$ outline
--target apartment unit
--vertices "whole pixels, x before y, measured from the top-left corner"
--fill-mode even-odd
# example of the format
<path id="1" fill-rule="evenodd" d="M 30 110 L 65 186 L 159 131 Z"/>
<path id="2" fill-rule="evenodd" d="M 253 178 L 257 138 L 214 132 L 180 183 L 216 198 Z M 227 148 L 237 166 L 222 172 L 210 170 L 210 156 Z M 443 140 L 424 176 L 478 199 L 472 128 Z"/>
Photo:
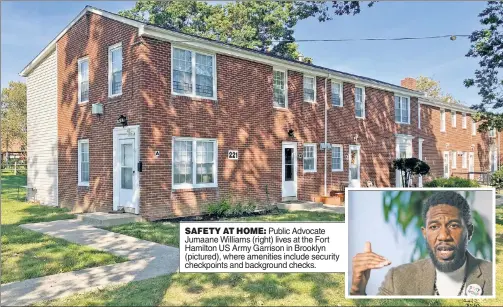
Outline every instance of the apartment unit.
<path id="1" fill-rule="evenodd" d="M 46 204 L 69 208 L 76 212 L 123 210 L 139 214 L 150 220 L 201 214 L 207 203 L 226 196 L 261 202 L 289 199 L 308 200 L 345 186 L 394 186 L 400 183 L 391 167 L 393 158 L 418 156 L 429 163 L 433 177 L 488 170 L 494 146 L 493 137 L 474 131 L 470 109 L 460 105 L 447 105 L 427 97 L 415 90 L 412 79 L 405 79 L 402 86 L 287 59 L 143 23 L 91 7 L 87 7 L 20 73 L 28 79 L 28 181 L 31 199 Z"/>

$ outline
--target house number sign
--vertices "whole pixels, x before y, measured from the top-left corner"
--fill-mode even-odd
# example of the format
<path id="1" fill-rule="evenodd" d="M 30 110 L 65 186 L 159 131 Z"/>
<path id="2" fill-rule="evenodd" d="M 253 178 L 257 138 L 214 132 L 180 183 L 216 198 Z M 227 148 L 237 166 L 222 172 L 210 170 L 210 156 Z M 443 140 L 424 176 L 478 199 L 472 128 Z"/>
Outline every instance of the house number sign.
<path id="1" fill-rule="evenodd" d="M 228 159 L 233 160 L 238 160 L 238 150 L 229 150 L 228 153 Z"/>

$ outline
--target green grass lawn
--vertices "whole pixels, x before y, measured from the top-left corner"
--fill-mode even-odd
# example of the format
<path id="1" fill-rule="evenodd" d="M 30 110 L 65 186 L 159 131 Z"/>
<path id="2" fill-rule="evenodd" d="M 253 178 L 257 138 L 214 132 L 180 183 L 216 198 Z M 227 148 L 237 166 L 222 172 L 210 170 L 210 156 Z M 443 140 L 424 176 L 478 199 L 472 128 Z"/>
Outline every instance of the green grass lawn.
<path id="1" fill-rule="evenodd" d="M 90 267 L 111 264 L 126 261 L 126 258 L 115 256 L 111 254 L 68 242 L 64 240 L 41 234 L 33 231 L 23 229 L 17 225 L 23 224 L 75 218 L 72 214 L 67 213 L 65 209 L 34 205 L 17 199 L 17 186 L 26 184 L 26 176 L 2 173 L 1 210 L 1 241 L 2 245 L 1 254 L 1 284 L 43 276 L 72 271 Z M 21 200 L 24 196 L 24 191 L 20 195 Z"/>
<path id="2" fill-rule="evenodd" d="M 40 303 L 39 305 L 53 305 L 66 306 L 70 305 L 105 306 L 150 306 L 154 305 L 169 306 L 324 306 L 448 306 L 473 306 L 482 305 L 503 306 L 503 265 L 500 260 L 503 249 L 503 209 L 497 209 L 497 270 L 496 291 L 502 295 L 497 298 L 479 301 L 465 300 L 397 300 L 386 299 L 376 300 L 348 300 L 344 298 L 344 273 L 263 273 L 247 273 L 243 274 L 233 273 L 179 273 L 107 288 L 99 291 L 78 294 L 54 301 Z M 110 230 L 152 241 L 174 246 L 178 246 L 178 223 L 139 223 L 112 227 Z M 312 212 L 291 212 L 277 215 L 250 217 L 232 220 L 269 221 L 343 221 L 343 215 Z"/>

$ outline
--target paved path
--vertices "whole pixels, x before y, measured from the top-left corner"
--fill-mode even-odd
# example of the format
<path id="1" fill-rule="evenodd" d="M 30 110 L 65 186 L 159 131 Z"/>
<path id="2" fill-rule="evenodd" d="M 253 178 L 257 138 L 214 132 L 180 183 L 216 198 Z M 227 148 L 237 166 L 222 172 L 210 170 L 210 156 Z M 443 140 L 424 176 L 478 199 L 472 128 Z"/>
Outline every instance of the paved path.
<path id="1" fill-rule="evenodd" d="M 1 306 L 13 306 L 28 305 L 38 301 L 56 299 L 79 292 L 94 290 L 100 287 L 113 285 L 146 279 L 176 272 L 179 266 L 179 249 L 96 228 L 82 223 L 76 220 L 63 220 L 50 222 L 20 225 L 24 228 L 39 232 L 79 244 L 85 245 L 117 255 L 126 257 L 131 260 L 123 263 L 91 268 L 21 281 L 9 283 L 1 286 Z"/>

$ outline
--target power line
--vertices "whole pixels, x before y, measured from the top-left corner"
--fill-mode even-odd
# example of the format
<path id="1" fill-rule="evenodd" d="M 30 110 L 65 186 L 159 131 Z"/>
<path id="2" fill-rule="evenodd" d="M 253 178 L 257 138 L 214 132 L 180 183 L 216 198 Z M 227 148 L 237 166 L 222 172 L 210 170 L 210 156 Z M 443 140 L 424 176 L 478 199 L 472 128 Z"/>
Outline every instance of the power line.
<path id="1" fill-rule="evenodd" d="M 334 42 L 357 41 L 389 41 L 412 40 L 436 39 L 445 38 L 449 38 L 454 41 L 458 37 L 469 37 L 470 35 L 463 34 L 461 35 L 441 35 L 435 36 L 413 37 L 409 37 L 387 38 L 370 38 L 336 39 L 309 39 L 287 40 L 278 40 L 272 42 Z"/>

